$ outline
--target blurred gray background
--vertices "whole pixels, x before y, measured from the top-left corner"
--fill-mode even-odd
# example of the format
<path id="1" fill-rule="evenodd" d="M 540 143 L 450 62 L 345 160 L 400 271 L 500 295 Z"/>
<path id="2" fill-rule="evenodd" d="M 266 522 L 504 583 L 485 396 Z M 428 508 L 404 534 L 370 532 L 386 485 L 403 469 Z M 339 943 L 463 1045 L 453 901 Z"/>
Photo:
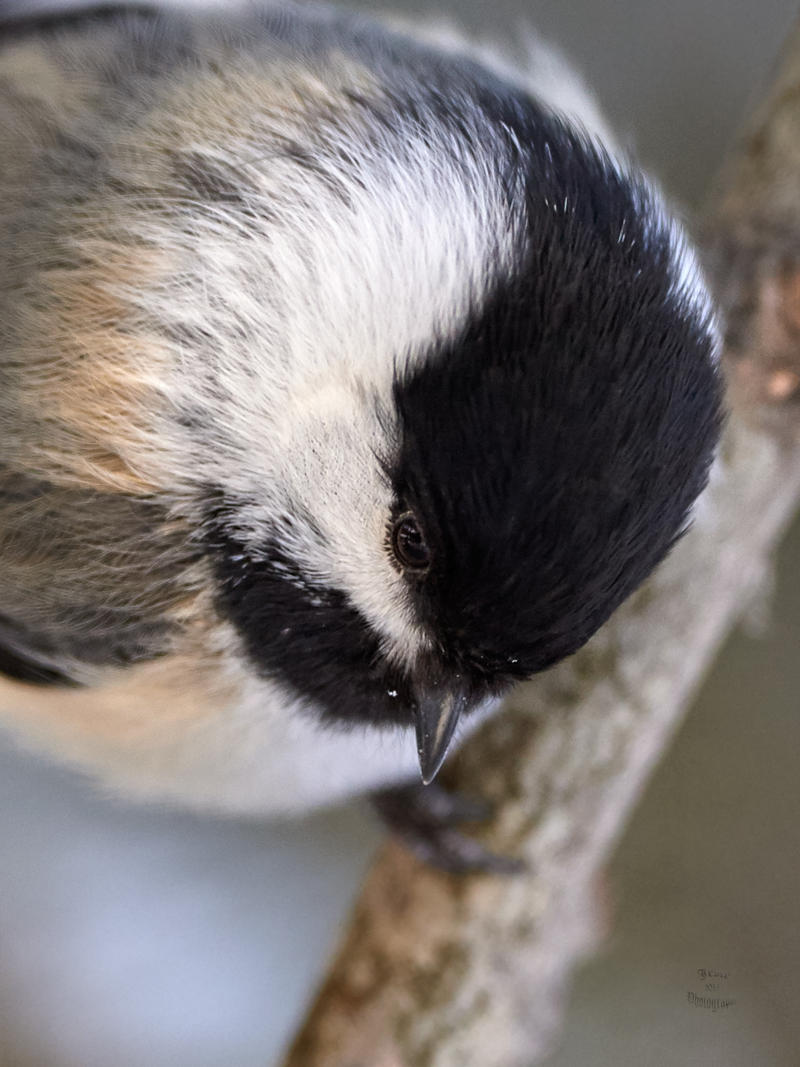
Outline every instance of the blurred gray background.
<path id="1" fill-rule="evenodd" d="M 299 1018 L 380 835 L 366 808 L 356 805 L 301 822 L 277 826 L 126 807 L 61 771 L 44 766 L 6 746 L 0 752 L 0 1066 L 17 1067 L 270 1067 Z M 796 1067 L 800 1062 L 800 960 L 797 754 L 800 748 L 800 525 L 780 553 L 772 622 L 760 640 L 739 633 L 729 642 L 628 828 L 606 879 L 613 924 L 605 949 L 577 976 L 562 1047 L 547 1067 L 687 1067 Z M 513 36 L 523 18 L 561 46 L 588 78 L 618 130 L 672 194 L 690 208 L 698 203 L 747 102 L 762 84 L 796 10 L 791 0 L 732 3 L 721 0 L 494 0 L 434 5 L 418 0 L 384 6 L 425 14 L 450 12 L 474 28 Z M 715 1011 L 689 1005 L 688 993 L 735 1000 L 729 1008 Z M 700 969 L 725 973 L 707 992 Z M 12 0 L 30 10 L 35 0 Z"/>

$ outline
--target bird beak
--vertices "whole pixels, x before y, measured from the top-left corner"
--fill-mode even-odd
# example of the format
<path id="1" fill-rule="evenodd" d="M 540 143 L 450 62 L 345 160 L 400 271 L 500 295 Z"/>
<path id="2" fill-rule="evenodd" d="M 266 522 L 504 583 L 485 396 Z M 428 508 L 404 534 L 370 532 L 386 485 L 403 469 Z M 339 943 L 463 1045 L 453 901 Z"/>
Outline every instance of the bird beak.
<path id="1" fill-rule="evenodd" d="M 414 709 L 417 745 L 422 781 L 426 786 L 433 781 L 445 758 L 461 715 L 471 703 L 465 686 L 457 681 L 420 687 L 417 692 Z"/>

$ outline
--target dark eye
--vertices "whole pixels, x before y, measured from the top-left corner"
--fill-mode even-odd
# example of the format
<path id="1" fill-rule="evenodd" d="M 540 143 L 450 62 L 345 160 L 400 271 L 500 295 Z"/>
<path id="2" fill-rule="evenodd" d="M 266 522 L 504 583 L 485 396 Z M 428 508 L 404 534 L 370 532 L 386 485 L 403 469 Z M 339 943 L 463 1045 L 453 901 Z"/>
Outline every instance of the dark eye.
<path id="1" fill-rule="evenodd" d="M 413 515 L 406 514 L 399 517 L 394 524 L 391 537 L 392 548 L 397 559 L 402 567 L 418 571 L 426 570 L 429 566 L 431 561 L 431 554 L 417 521 Z"/>

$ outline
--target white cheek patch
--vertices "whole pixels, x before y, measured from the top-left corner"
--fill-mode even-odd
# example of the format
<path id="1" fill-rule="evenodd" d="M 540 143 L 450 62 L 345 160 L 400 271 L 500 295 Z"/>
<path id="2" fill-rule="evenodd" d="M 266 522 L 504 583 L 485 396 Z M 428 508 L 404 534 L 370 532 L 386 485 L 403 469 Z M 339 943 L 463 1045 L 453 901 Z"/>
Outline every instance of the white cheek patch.
<path id="1" fill-rule="evenodd" d="M 175 381 L 165 389 L 206 424 L 204 447 L 198 451 L 196 439 L 164 433 L 178 451 L 173 465 L 191 485 L 221 486 L 231 502 L 242 502 L 236 529 L 255 556 L 269 531 L 277 529 L 282 545 L 313 582 L 342 591 L 377 633 L 390 660 L 407 665 L 431 640 L 415 620 L 407 583 L 393 565 L 385 541 L 394 497 L 381 463 L 397 448 L 392 389 L 398 371 L 428 357 L 433 344 L 452 335 L 495 274 L 512 261 L 514 227 L 488 156 L 479 163 L 457 144 L 432 145 L 411 128 L 405 138 L 364 149 L 365 159 L 348 170 L 334 154 L 342 145 L 311 145 L 317 166 L 307 170 L 283 157 L 245 169 L 253 188 L 245 233 L 241 217 L 231 226 L 215 204 L 207 213 L 199 205 L 187 230 L 179 217 L 164 216 L 171 244 L 181 253 L 184 269 L 149 298 L 148 309 L 167 322 L 203 324 L 204 351 L 183 347 L 175 359 Z M 147 222 L 147 242 L 160 240 L 158 216 Z M 301 127 L 293 136 L 309 136 Z"/>
<path id="2" fill-rule="evenodd" d="M 343 418 L 341 402 L 335 412 L 316 409 L 317 418 L 294 419 L 295 437 L 282 482 L 291 498 L 293 515 L 312 514 L 314 529 L 296 528 L 290 542 L 292 554 L 307 575 L 327 588 L 338 588 L 381 638 L 383 654 L 397 667 L 410 665 L 421 651 L 430 648 L 430 637 L 417 622 L 408 586 L 402 575 L 392 563 L 388 543 L 388 524 L 394 503 L 392 490 L 376 461 L 376 451 L 387 446 L 374 424 L 374 405 L 360 408 L 356 399 L 349 419 Z"/>

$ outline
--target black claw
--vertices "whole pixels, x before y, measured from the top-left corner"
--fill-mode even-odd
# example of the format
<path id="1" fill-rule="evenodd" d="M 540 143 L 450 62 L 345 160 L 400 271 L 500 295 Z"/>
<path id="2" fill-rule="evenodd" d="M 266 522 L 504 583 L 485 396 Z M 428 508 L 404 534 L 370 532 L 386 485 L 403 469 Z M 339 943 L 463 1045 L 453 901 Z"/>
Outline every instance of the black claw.
<path id="1" fill-rule="evenodd" d="M 525 867 L 523 862 L 491 851 L 474 839 L 455 828 L 464 822 L 482 821 L 490 817 L 492 809 L 488 802 L 449 791 L 436 784 L 404 786 L 379 792 L 372 796 L 374 806 L 388 828 L 420 859 L 433 866 L 451 873 L 481 872 L 507 875 L 521 872 Z"/>

